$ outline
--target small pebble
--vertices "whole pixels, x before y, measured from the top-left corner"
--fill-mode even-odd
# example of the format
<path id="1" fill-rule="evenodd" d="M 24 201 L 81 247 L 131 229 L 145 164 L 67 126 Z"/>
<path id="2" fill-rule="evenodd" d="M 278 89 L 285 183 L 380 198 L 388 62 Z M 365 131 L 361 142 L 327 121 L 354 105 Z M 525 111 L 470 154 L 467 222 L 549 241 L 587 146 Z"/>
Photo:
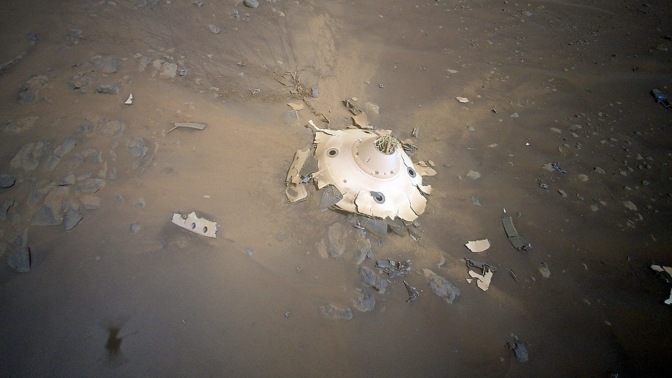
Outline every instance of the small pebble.
<path id="1" fill-rule="evenodd" d="M 138 233 L 140 229 L 140 225 L 137 223 L 132 223 L 129 228 L 131 233 L 134 234 Z"/>

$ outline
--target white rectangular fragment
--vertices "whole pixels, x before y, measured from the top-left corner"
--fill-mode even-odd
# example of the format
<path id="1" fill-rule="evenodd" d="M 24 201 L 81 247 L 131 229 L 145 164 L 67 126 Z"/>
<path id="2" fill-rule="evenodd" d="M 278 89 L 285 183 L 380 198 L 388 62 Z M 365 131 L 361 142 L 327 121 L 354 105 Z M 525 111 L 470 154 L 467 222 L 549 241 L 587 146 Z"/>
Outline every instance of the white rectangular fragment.
<path id="1" fill-rule="evenodd" d="M 178 213 L 174 213 L 172 219 L 172 223 L 177 225 L 188 230 L 207 237 L 216 238 L 216 234 L 219 228 L 219 227 L 215 222 L 202 218 L 198 217 L 195 212 L 192 212 L 186 216 L 184 216 Z"/>

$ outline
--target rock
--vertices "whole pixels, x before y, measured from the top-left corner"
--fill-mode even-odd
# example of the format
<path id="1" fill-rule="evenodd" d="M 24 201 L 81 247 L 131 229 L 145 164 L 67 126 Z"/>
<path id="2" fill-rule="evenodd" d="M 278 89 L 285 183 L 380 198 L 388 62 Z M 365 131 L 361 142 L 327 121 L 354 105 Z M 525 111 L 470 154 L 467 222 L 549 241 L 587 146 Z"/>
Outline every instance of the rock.
<path id="1" fill-rule="evenodd" d="M 115 137 L 117 138 L 124 134 L 125 124 L 118 120 L 112 120 L 103 124 L 100 129 L 100 134 L 105 137 Z"/>
<path id="2" fill-rule="evenodd" d="M 353 246 L 355 257 L 355 264 L 360 265 L 367 257 L 372 258 L 373 256 L 371 243 L 363 230 L 355 230 L 355 236 L 353 242 L 354 246 Z"/>
<path id="3" fill-rule="evenodd" d="M 84 207 L 84 208 L 88 210 L 92 210 L 99 209 L 101 205 L 101 198 L 97 196 L 91 195 L 83 195 L 80 199 L 80 201 Z"/>
<path id="4" fill-rule="evenodd" d="M 447 280 L 435 273 L 429 269 L 423 269 L 423 273 L 428 282 L 431 289 L 436 295 L 444 299 L 447 303 L 452 304 L 457 297 L 461 294 L 460 290 Z"/>
<path id="5" fill-rule="evenodd" d="M 116 95 L 120 93 L 119 85 L 117 84 L 112 84 L 110 85 L 100 85 L 96 86 L 96 92 L 100 94 Z"/>
<path id="6" fill-rule="evenodd" d="M 244 6 L 251 8 L 256 8 L 260 5 L 259 4 L 257 0 L 244 0 L 243 2 Z"/>
<path id="7" fill-rule="evenodd" d="M 49 171 L 47 172 L 53 171 L 60 162 L 61 158 L 58 157 L 54 155 L 50 155 L 44 165 L 44 171 Z"/>
<path id="8" fill-rule="evenodd" d="M 144 198 L 139 198 L 134 205 L 134 207 L 139 208 L 145 208 L 146 206 L 146 200 L 145 202 Z"/>
<path id="9" fill-rule="evenodd" d="M 465 175 L 469 178 L 473 180 L 476 180 L 480 178 L 481 176 L 481 174 L 480 173 L 476 171 L 471 170 Z"/>
<path id="10" fill-rule="evenodd" d="M 375 298 L 373 293 L 369 291 L 357 288 L 357 293 L 353 299 L 353 306 L 358 310 L 362 312 L 372 311 L 375 307 Z"/>
<path id="11" fill-rule="evenodd" d="M 15 200 L 4 200 L 0 205 L 0 221 L 5 221 L 7 218 L 7 214 L 10 208 L 15 204 Z"/>
<path id="12" fill-rule="evenodd" d="M 349 229 L 341 223 L 337 222 L 329 226 L 328 233 L 328 239 L 329 243 L 328 248 L 328 252 L 331 257 L 334 258 L 340 257 L 345 251 L 346 247 L 346 242 L 348 235 Z"/>
<path id="13" fill-rule="evenodd" d="M 352 319 L 353 313 L 352 315 L 352 310 L 348 307 L 342 307 L 334 304 L 330 304 L 325 306 L 320 306 L 320 311 L 322 315 L 325 319 L 334 320 L 348 320 Z"/>
<path id="14" fill-rule="evenodd" d="M 74 173 L 69 173 L 59 184 L 59 185 L 64 186 L 72 185 L 75 184 L 76 180 Z"/>
<path id="15" fill-rule="evenodd" d="M 29 272 L 31 267 L 32 261 L 31 251 L 27 244 L 27 229 L 15 239 L 14 245 L 14 249 L 8 256 L 8 265 L 12 268 L 21 273 Z"/>
<path id="16" fill-rule="evenodd" d="M 27 80 L 21 87 L 18 94 L 17 99 L 18 104 L 33 104 L 39 95 L 39 90 L 43 88 L 46 84 L 48 80 L 47 76 L 43 75 L 36 75 Z"/>
<path id="17" fill-rule="evenodd" d="M 79 211 L 74 209 L 71 209 L 66 213 L 64 223 L 65 226 L 65 230 L 70 230 L 74 228 L 83 218 L 83 217 Z"/>
<path id="18" fill-rule="evenodd" d="M 211 32 L 215 34 L 219 34 L 221 32 L 221 28 L 215 25 L 209 23 L 208 28 Z"/>
<path id="19" fill-rule="evenodd" d="M 10 168 L 22 168 L 27 171 L 31 171 L 36 169 L 39 164 L 40 160 L 44 153 L 45 147 L 45 142 L 35 142 L 33 143 L 29 143 L 23 146 L 12 159 L 10 163 Z"/>
<path id="20" fill-rule="evenodd" d="M 72 75 L 69 82 L 68 83 L 72 89 L 79 89 L 83 88 L 89 84 L 90 79 L 83 73 L 77 73 Z"/>
<path id="21" fill-rule="evenodd" d="M 11 187 L 15 185 L 16 179 L 15 177 L 8 174 L 0 174 L 0 188 L 6 189 Z"/>
<path id="22" fill-rule="evenodd" d="M 514 353 L 514 355 L 519 362 L 524 363 L 528 361 L 529 357 L 528 352 L 526 347 L 523 343 L 516 340 L 517 341 L 511 341 L 507 342 L 507 348 L 511 349 Z"/>
<path id="23" fill-rule="evenodd" d="M 360 269 L 360 273 L 363 278 L 363 283 L 368 286 L 372 287 L 382 294 L 384 294 L 389 282 L 388 280 L 382 278 L 377 274 L 370 268 L 364 266 Z"/>
<path id="24" fill-rule="evenodd" d="M 79 191 L 85 193 L 94 193 L 101 189 L 105 186 L 105 180 L 98 178 L 89 178 L 91 179 L 86 179 L 81 182 L 78 186 Z"/>
<path id="25" fill-rule="evenodd" d="M 146 155 L 149 149 L 144 144 L 144 139 L 140 137 L 131 137 L 127 142 L 127 147 L 129 152 L 132 156 L 136 158 L 140 158 Z"/>
<path id="26" fill-rule="evenodd" d="M 131 223 L 129 229 L 132 234 L 135 234 L 139 232 L 140 230 L 140 225 L 137 223 Z"/>
<path id="27" fill-rule="evenodd" d="M 14 121 L 6 122 L 3 131 L 3 133 L 10 135 L 18 135 L 33 128 L 36 122 L 40 118 L 37 116 L 26 116 Z"/>
<path id="28" fill-rule="evenodd" d="M 62 223 L 63 219 L 62 215 L 55 211 L 51 206 L 43 205 L 33 216 L 31 221 L 31 225 L 44 226 L 54 225 L 58 225 Z"/>
<path id="29" fill-rule="evenodd" d="M 110 56 L 100 57 L 102 56 L 94 56 L 91 60 L 94 69 L 103 73 L 109 74 L 117 72 L 119 64 L 118 60 Z"/>
<path id="30" fill-rule="evenodd" d="M 76 146 L 77 142 L 75 138 L 71 136 L 67 136 L 62 144 L 55 148 L 53 154 L 58 157 L 61 158 L 63 157 L 69 152 Z"/>

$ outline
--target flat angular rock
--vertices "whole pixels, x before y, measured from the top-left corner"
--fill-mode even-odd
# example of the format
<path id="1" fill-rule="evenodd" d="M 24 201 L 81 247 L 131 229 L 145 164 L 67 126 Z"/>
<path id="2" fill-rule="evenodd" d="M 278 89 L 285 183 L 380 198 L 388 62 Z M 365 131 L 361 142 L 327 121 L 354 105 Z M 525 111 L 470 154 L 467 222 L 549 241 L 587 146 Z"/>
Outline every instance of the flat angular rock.
<path id="1" fill-rule="evenodd" d="M 348 235 L 349 229 L 341 223 L 337 222 L 329 226 L 328 233 L 328 241 L 329 239 L 328 251 L 329 255 L 334 258 L 340 257 L 345 251 L 346 247 L 346 242 Z"/>
<path id="2" fill-rule="evenodd" d="M 50 172 L 52 171 L 57 167 L 60 162 L 61 158 L 54 155 L 50 155 L 45 163 L 43 168 L 45 172 L 46 171 Z"/>
<path id="3" fill-rule="evenodd" d="M 17 102 L 20 104 L 31 104 L 35 102 L 39 95 L 39 90 L 43 88 L 46 84 L 48 80 L 47 76 L 43 75 L 36 75 L 27 80 L 21 87 L 17 96 Z"/>
<path id="4" fill-rule="evenodd" d="M 4 128 L 3 133 L 10 135 L 18 135 L 33 128 L 36 122 L 40 118 L 37 116 L 26 116 L 17 120 L 6 123 Z"/>
<path id="5" fill-rule="evenodd" d="M 65 228 L 66 230 L 70 230 L 74 228 L 83 218 L 83 217 L 79 211 L 74 209 L 71 209 L 66 213 L 64 222 Z"/>
<path id="6" fill-rule="evenodd" d="M 113 57 L 109 56 L 97 56 L 92 58 L 91 62 L 95 70 L 99 71 L 103 73 L 109 74 L 117 72 L 119 65 L 119 61 Z"/>
<path id="7" fill-rule="evenodd" d="M 10 168 L 22 168 L 27 171 L 31 171 L 36 169 L 38 167 L 40 160 L 44 154 L 44 152 L 46 145 L 45 143 L 40 141 L 40 142 L 29 143 L 23 146 L 12 159 L 10 163 Z"/>
<path id="8" fill-rule="evenodd" d="M 83 195 L 80 199 L 80 201 L 84 207 L 84 208 L 88 210 L 92 210 L 99 209 L 101 205 L 101 198 L 97 196 L 91 195 Z"/>
<path id="9" fill-rule="evenodd" d="M 79 191 L 85 193 L 94 193 L 102 189 L 105 185 L 105 180 L 98 178 L 89 178 L 91 179 L 86 179 L 81 182 L 78 186 Z"/>
<path id="10" fill-rule="evenodd" d="M 433 293 L 444 299 L 447 303 L 452 304 L 457 297 L 461 294 L 460 290 L 447 280 L 432 271 L 428 269 L 423 269 L 423 273 Z"/>
<path id="11" fill-rule="evenodd" d="M 363 278 L 363 283 L 368 286 L 372 287 L 382 294 L 384 294 L 389 282 L 387 279 L 382 278 L 374 271 L 370 268 L 364 266 L 359 270 Z"/>
<path id="12" fill-rule="evenodd" d="M 77 142 L 75 138 L 71 136 L 68 136 L 61 145 L 60 145 L 54 149 L 54 155 L 60 158 L 62 158 L 76 146 Z"/>
<path id="13" fill-rule="evenodd" d="M 4 200 L 0 205 L 0 221 L 5 221 L 7 218 L 7 214 L 10 208 L 15 204 L 15 200 Z"/>
<path id="14" fill-rule="evenodd" d="M 358 310 L 362 312 L 373 311 L 375 307 L 375 297 L 373 293 L 369 291 L 357 288 L 357 293 L 353 299 L 353 306 Z"/>

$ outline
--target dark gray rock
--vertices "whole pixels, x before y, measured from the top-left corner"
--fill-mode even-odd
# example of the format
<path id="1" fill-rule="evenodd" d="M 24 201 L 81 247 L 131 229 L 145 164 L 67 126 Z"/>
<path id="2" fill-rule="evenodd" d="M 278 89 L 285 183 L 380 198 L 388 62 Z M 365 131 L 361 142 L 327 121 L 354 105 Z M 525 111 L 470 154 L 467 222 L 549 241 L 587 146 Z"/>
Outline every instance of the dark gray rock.
<path id="1" fill-rule="evenodd" d="M 123 135 L 125 128 L 125 124 L 118 120 L 112 120 L 104 123 L 100 128 L 100 134 L 105 137 L 113 137 L 117 138 Z"/>
<path id="2" fill-rule="evenodd" d="M 461 291 L 450 282 L 444 278 L 435 273 L 429 269 L 423 269 L 423 273 L 433 293 L 444 299 L 447 303 L 452 304 L 457 297 L 461 294 Z"/>
<path id="3" fill-rule="evenodd" d="M 0 205 L 0 221 L 4 221 L 7 220 L 7 215 L 10 208 L 15 204 L 15 200 L 4 200 Z"/>
<path id="4" fill-rule="evenodd" d="M 2 189 L 13 187 L 17 179 L 13 176 L 8 174 L 0 174 L 0 188 L 4 188 Z"/>
<path id="5" fill-rule="evenodd" d="M 129 229 L 132 234 L 136 234 L 137 233 L 140 231 L 140 225 L 137 223 L 132 223 L 131 225 L 130 223 Z"/>
<path id="6" fill-rule="evenodd" d="M 65 228 L 66 230 L 70 230 L 74 228 L 83 218 L 83 217 L 79 211 L 75 209 L 71 209 L 66 213 L 64 222 Z"/>
<path id="7" fill-rule="evenodd" d="M 373 293 L 367 290 L 362 290 L 364 289 L 357 288 L 357 293 L 353 299 L 353 304 L 356 309 L 362 312 L 373 311 L 375 307 L 375 297 Z"/>
<path id="8" fill-rule="evenodd" d="M 96 86 L 96 92 L 100 94 L 117 95 L 118 95 L 120 91 L 119 86 L 118 84 L 104 85 L 100 85 Z"/>
<path id="9" fill-rule="evenodd" d="M 363 278 L 363 283 L 368 286 L 372 287 L 382 294 L 384 294 L 386 289 L 389 284 L 388 280 L 380 277 L 377 273 L 370 268 L 364 266 L 360 269 L 360 273 Z"/>
<path id="10" fill-rule="evenodd" d="M 514 355 L 517 360 L 522 363 L 528 362 L 529 358 L 528 351 L 525 345 L 521 342 L 517 340 L 513 340 L 515 341 L 510 341 L 506 344 L 508 348 L 514 352 Z"/>
<path id="11" fill-rule="evenodd" d="M 8 262 L 9 266 L 15 270 L 20 273 L 25 273 L 30 271 L 31 265 L 31 251 L 29 247 L 18 247 L 8 255 Z"/>

